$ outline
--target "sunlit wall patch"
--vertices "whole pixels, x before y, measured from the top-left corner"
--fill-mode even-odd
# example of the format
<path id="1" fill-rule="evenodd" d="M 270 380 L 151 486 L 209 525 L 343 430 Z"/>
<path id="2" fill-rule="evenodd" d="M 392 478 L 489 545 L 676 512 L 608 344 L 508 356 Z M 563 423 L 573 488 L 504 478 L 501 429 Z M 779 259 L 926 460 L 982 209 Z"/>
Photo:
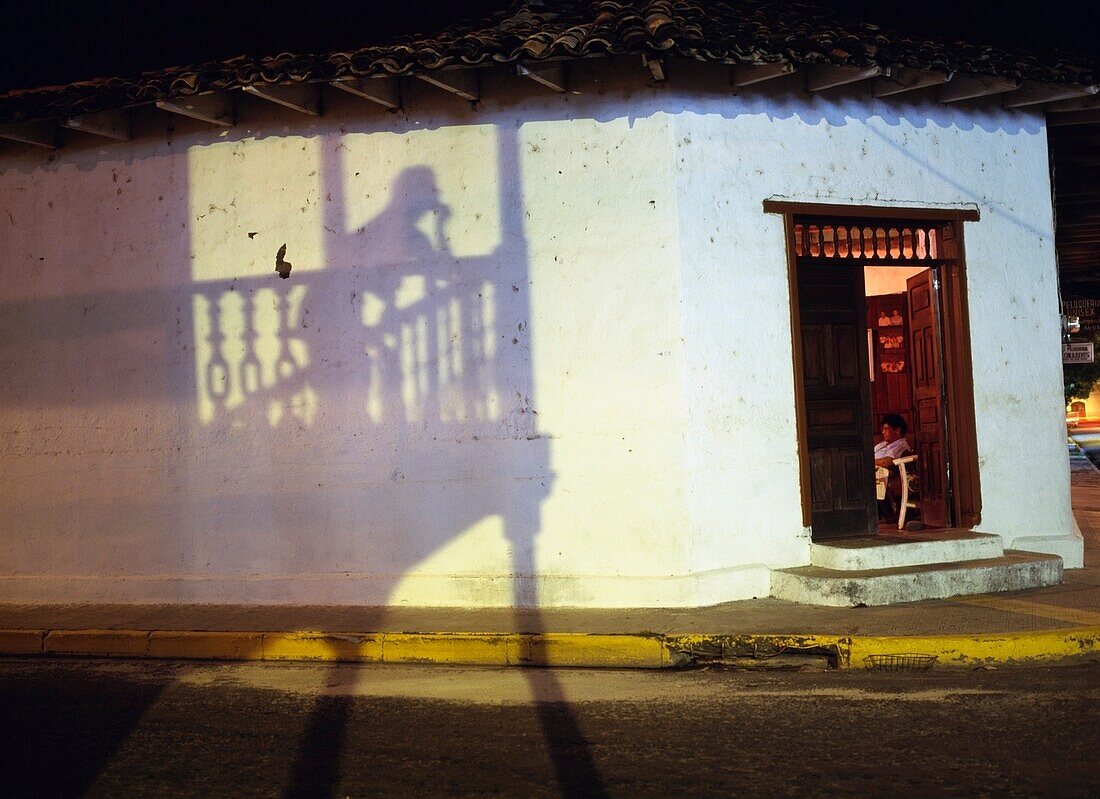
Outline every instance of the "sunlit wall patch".
<path id="1" fill-rule="evenodd" d="M 188 165 L 190 193 L 191 277 L 197 283 L 274 274 L 276 256 L 281 246 L 286 243 L 285 258 L 293 264 L 293 274 L 325 268 L 324 193 L 325 180 L 319 158 L 323 140 L 319 137 L 283 136 L 218 143 L 188 148 Z"/>
<path id="2" fill-rule="evenodd" d="M 397 133 L 384 132 L 276 137 L 195 147 L 189 151 L 192 303 L 198 416 L 206 425 L 233 417 L 233 424 L 277 427 L 292 420 L 309 427 L 326 408 L 352 425 L 433 425 L 499 418 L 495 360 L 497 353 L 493 281 L 499 279 L 502 236 L 497 133 L 493 125 L 476 125 Z"/>
<path id="3" fill-rule="evenodd" d="M 192 299 L 193 323 L 195 339 L 194 350 L 199 417 L 203 423 L 210 423 L 221 413 L 229 412 L 244 405 L 248 398 L 270 392 L 278 385 L 287 386 L 303 379 L 303 374 L 310 364 L 309 346 L 297 333 L 307 289 L 302 284 L 286 288 L 259 288 L 250 295 L 233 290 L 220 291 L 217 287 L 194 293 Z M 271 426 L 276 426 L 284 414 L 269 401 L 266 417 Z M 295 395 L 309 387 L 304 381 Z"/>

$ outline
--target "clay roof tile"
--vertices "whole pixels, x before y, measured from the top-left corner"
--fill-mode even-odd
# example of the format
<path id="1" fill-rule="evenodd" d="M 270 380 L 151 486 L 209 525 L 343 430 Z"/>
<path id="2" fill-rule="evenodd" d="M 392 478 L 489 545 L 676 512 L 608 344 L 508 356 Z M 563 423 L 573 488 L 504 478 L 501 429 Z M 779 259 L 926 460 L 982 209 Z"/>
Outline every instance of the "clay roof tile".
<path id="1" fill-rule="evenodd" d="M 0 122 L 45 119 L 263 83 L 325 81 L 344 76 L 405 75 L 452 66 L 521 62 L 550 58 L 663 51 L 689 58 L 724 63 L 763 63 L 781 61 L 867 67 L 896 65 L 1058 83 L 1088 84 L 1100 82 L 1100 64 L 1093 59 L 1058 53 L 1041 56 L 976 44 L 934 41 L 847 18 L 813 5 L 775 0 L 519 0 L 509 9 L 480 20 L 462 22 L 430 35 L 409 37 L 382 44 L 371 44 L 355 50 L 314 54 L 281 54 L 265 58 L 241 57 L 156 71 L 129 78 L 118 77 L 9 93 L 0 97 Z"/>

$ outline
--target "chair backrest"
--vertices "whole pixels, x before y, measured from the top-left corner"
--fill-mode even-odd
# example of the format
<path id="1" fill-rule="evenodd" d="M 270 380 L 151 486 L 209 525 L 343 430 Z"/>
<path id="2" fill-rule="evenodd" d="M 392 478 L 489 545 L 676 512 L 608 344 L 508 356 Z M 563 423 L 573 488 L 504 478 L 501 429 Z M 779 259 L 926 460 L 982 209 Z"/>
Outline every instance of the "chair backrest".
<path id="1" fill-rule="evenodd" d="M 911 454 L 912 460 L 898 464 L 899 472 L 908 485 L 910 493 L 919 493 L 919 457 L 915 452 Z"/>

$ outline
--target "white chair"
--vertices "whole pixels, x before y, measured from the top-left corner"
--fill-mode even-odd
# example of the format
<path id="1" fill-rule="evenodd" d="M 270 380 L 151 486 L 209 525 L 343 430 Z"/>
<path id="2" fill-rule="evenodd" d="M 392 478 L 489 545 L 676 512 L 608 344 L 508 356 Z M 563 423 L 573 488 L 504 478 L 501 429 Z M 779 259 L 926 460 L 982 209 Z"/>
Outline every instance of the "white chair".
<path id="1" fill-rule="evenodd" d="M 901 485 L 901 494 L 899 507 L 898 530 L 904 529 L 908 508 L 919 509 L 920 505 L 919 501 L 915 501 L 912 496 L 913 493 L 919 493 L 918 473 L 908 470 L 907 464 L 915 463 L 918 459 L 917 455 L 913 454 L 894 459 L 893 463 L 898 467 Z"/>
<path id="2" fill-rule="evenodd" d="M 876 499 L 881 501 L 885 499 L 887 491 L 887 485 L 889 477 L 889 470 L 884 467 L 876 466 L 875 473 Z"/>

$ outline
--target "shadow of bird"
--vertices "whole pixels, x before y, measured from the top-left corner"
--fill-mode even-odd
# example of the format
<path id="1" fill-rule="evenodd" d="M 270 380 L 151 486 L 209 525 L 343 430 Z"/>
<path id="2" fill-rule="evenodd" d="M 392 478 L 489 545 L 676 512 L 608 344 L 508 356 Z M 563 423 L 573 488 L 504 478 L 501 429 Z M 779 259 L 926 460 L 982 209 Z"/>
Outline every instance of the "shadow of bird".
<path id="1" fill-rule="evenodd" d="M 279 249 L 276 256 L 275 269 L 279 276 L 284 279 L 288 278 L 292 268 L 292 264 L 284 259 L 287 247 L 285 243 Z"/>

